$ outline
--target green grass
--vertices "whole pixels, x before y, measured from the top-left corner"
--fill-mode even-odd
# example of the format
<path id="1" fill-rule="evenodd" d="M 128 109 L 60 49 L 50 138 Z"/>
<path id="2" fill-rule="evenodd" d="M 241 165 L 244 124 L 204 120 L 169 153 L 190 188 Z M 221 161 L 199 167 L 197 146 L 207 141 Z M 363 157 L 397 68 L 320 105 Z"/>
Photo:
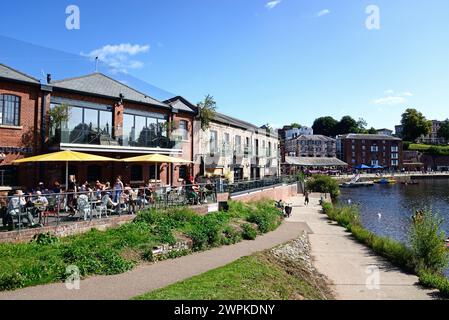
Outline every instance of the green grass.
<path id="1" fill-rule="evenodd" d="M 449 146 L 425 145 L 427 144 L 410 144 L 408 148 L 410 150 L 415 151 L 419 151 L 427 154 L 434 155 L 449 155 Z"/>
<path id="2" fill-rule="evenodd" d="M 135 298 L 139 300 L 294 300 L 299 299 L 320 300 L 332 298 L 327 289 L 310 275 L 301 272 L 301 267 L 296 265 L 286 265 L 276 259 L 270 254 L 265 252 L 242 258 L 230 264 L 189 279 Z"/>
<path id="3" fill-rule="evenodd" d="M 59 239 L 46 235 L 39 236 L 36 240 L 29 243 L 13 244 L 0 244 L 0 291 L 55 282 L 63 281 L 67 278 L 66 266 L 74 265 L 78 267 L 82 276 L 119 274 L 127 271 L 143 261 L 154 261 L 152 251 L 154 247 L 163 244 L 173 244 L 180 239 L 187 237 L 193 239 L 193 251 L 205 250 L 213 247 L 232 244 L 248 237 L 242 225 L 253 221 L 257 222 L 257 235 L 276 229 L 282 221 L 282 217 L 274 206 L 273 202 L 265 200 L 253 203 L 245 204 L 231 202 L 229 212 L 220 212 L 201 217 L 189 208 L 172 208 L 165 210 L 150 210 L 139 213 L 134 221 L 117 228 L 100 231 L 94 229 L 84 234 Z M 190 253 L 190 251 L 184 251 L 177 253 L 172 253 L 161 258 L 172 258 Z"/>

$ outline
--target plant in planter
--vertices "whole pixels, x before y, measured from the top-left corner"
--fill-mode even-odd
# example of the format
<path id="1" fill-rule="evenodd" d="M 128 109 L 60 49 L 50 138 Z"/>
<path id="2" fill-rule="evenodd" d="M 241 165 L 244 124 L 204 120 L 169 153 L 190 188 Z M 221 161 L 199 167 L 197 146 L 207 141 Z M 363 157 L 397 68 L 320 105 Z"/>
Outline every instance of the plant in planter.
<path id="1" fill-rule="evenodd" d="M 198 104 L 199 114 L 198 116 L 201 123 L 201 128 L 204 132 L 205 131 L 209 128 L 210 124 L 210 123 L 215 116 L 216 112 L 216 103 L 213 97 L 209 95 L 207 95 L 203 101 L 199 103 Z"/>

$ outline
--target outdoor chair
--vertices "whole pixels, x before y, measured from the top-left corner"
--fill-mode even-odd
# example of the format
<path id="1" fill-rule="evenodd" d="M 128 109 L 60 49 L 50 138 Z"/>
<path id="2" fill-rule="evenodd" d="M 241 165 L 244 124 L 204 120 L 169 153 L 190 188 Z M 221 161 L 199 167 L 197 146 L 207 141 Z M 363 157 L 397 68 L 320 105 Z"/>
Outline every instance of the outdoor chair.
<path id="1" fill-rule="evenodd" d="M 96 208 L 96 210 L 99 214 L 99 218 L 101 218 L 102 213 L 103 214 L 107 217 L 108 217 L 108 214 L 113 214 L 115 211 L 109 208 L 109 204 L 115 205 L 110 198 L 110 196 L 106 194 L 102 197 L 100 205 L 99 204 Z"/>
<path id="2" fill-rule="evenodd" d="M 42 222 L 44 225 L 48 225 L 49 216 L 50 217 L 55 217 L 59 222 L 59 213 L 60 209 L 59 196 L 53 196 L 48 198 L 48 205 L 41 213 Z"/>
<path id="3" fill-rule="evenodd" d="M 77 208 L 80 213 L 80 220 L 82 216 L 85 222 L 86 220 L 87 222 L 87 216 L 88 214 L 91 220 L 92 218 L 92 210 L 88 200 L 88 198 L 86 195 L 82 195 L 78 197 L 77 202 Z"/>

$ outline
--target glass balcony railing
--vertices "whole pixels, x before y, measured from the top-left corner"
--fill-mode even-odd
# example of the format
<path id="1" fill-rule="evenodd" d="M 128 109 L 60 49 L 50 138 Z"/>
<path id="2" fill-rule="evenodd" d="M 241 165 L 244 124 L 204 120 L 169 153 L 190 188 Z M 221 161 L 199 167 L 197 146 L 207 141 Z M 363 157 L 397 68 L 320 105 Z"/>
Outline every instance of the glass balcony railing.
<path id="1" fill-rule="evenodd" d="M 113 135 L 111 130 L 104 129 L 102 130 L 86 128 L 77 128 L 73 129 L 67 129 L 55 130 L 50 136 L 50 144 L 74 144 L 87 145 L 106 146 L 129 147 L 152 148 L 161 148 L 170 149 L 174 148 L 179 139 L 171 139 L 162 135 L 155 134 L 149 130 L 147 131 L 142 131 L 137 137 L 124 135 Z"/>

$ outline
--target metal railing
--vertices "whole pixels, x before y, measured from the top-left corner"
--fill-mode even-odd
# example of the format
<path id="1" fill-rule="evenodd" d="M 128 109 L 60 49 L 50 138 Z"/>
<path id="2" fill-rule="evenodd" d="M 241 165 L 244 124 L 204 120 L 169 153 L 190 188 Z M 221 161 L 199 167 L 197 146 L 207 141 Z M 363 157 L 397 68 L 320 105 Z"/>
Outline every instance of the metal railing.
<path id="1" fill-rule="evenodd" d="M 126 188 L 122 190 L 111 189 L 107 190 L 93 189 L 75 192 L 52 192 L 46 191 L 41 194 L 37 192 L 27 192 L 22 195 L 0 196 L 0 216 L 3 227 L 0 226 L 0 231 L 20 231 L 32 227 L 57 226 L 63 222 L 91 221 L 95 218 L 136 214 L 141 211 L 151 209 L 161 209 L 178 206 L 202 205 L 216 203 L 218 193 L 228 193 L 232 195 L 240 193 L 297 181 L 295 176 L 281 176 L 248 181 L 240 181 L 230 184 L 223 179 L 191 185 L 185 185 L 177 187 L 165 186 L 147 186 L 136 188 Z"/>
<path id="2" fill-rule="evenodd" d="M 91 128 L 86 125 L 84 126 L 80 126 L 74 129 L 64 129 L 53 132 L 50 137 L 50 143 L 55 144 L 61 143 L 66 144 L 101 145 L 126 147 L 163 148 L 174 148 L 180 137 L 169 138 L 161 132 L 157 130 L 153 130 L 149 128 L 145 128 L 141 131 L 134 134 L 121 134 L 122 128 L 105 128 L 101 129 L 97 128 Z"/>

